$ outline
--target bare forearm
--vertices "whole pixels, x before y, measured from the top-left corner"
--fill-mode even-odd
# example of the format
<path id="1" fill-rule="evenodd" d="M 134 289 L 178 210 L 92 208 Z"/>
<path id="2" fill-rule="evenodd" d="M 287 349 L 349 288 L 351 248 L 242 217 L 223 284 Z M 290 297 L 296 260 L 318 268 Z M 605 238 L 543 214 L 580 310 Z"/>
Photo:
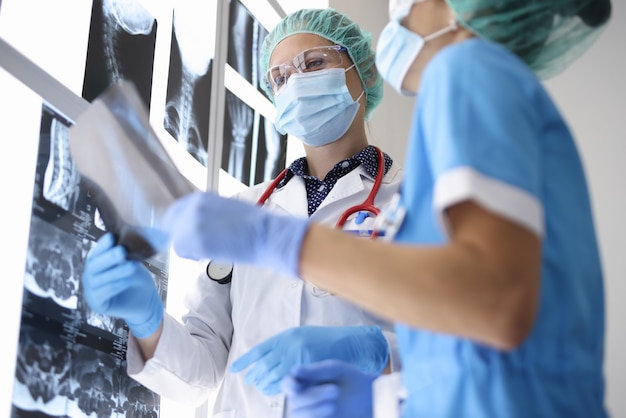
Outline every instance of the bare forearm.
<path id="1" fill-rule="evenodd" d="M 491 257 L 469 243 L 457 242 L 437 247 L 409 246 L 355 238 L 320 226 L 312 226 L 306 237 L 301 257 L 301 276 L 325 289 L 389 319 L 424 329 L 454 334 L 506 349 L 527 332 L 531 326 L 536 298 L 536 286 L 527 282 L 536 279 L 537 272 L 534 266 L 521 270 L 516 263 L 509 263 L 511 268 L 502 268 L 503 263 Z"/>
<path id="2" fill-rule="evenodd" d="M 162 321 L 157 330 L 150 336 L 146 338 L 136 339 L 139 346 L 141 350 L 144 360 L 147 361 L 153 357 L 161 335 L 163 330 L 163 323 Z"/>

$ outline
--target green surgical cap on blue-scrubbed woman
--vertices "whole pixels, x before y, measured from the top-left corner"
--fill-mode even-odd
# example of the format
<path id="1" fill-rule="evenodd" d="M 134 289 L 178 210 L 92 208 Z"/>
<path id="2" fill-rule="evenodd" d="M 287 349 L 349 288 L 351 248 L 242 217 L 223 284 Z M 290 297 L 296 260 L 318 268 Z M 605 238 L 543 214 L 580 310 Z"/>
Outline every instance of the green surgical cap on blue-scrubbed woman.
<path id="1" fill-rule="evenodd" d="M 455 13 L 460 23 L 481 37 L 500 43 L 524 60 L 540 78 L 546 79 L 560 73 L 585 52 L 601 32 L 611 14 L 611 0 L 445 0 Z"/>
<path id="2" fill-rule="evenodd" d="M 260 56 L 260 69 L 263 75 L 269 68 L 270 58 L 276 46 L 284 39 L 294 34 L 305 33 L 317 35 L 346 48 L 361 79 L 364 88 L 366 100 L 365 111 L 365 119 L 369 120 L 374 109 L 382 101 L 383 91 L 383 81 L 375 66 L 375 55 L 372 49 L 372 37 L 370 33 L 360 28 L 358 24 L 345 15 L 331 8 L 324 9 L 303 9 L 286 16 L 266 37 L 263 43 Z M 269 97 L 273 99 L 273 92 L 263 84 L 262 87 Z"/>

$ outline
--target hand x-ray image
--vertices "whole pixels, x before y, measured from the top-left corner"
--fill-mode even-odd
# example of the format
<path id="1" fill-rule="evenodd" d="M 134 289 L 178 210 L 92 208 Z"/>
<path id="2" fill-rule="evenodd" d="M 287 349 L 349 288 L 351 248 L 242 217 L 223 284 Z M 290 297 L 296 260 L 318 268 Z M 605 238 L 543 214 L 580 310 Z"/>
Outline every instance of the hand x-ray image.
<path id="1" fill-rule="evenodd" d="M 278 133 L 275 129 L 273 123 L 251 108 L 237 96 L 226 89 L 225 99 L 226 103 L 226 109 L 224 121 L 224 140 L 222 156 L 222 167 L 232 176 L 244 184 L 251 186 L 258 183 L 274 178 L 285 167 L 286 153 L 286 136 Z"/>
<path id="2" fill-rule="evenodd" d="M 228 90 L 226 96 L 226 107 L 224 127 L 224 139 L 222 159 L 222 168 L 242 183 L 252 185 L 273 178 L 285 167 L 286 149 L 286 136 L 276 131 L 273 123 L 251 108 Z M 260 82 L 262 78 L 258 64 L 260 49 L 264 39 L 268 32 L 238 0 L 230 0 L 228 57 L 227 63 L 261 93 Z"/>
<path id="3" fill-rule="evenodd" d="M 157 25 L 155 20 L 137 0 L 93 0 L 92 13 L 84 82 L 82 95 L 87 101 L 92 101 L 112 83 L 119 80 L 128 80 L 134 83 L 145 105 L 150 109 L 153 70 Z"/>
<path id="4" fill-rule="evenodd" d="M 197 160 L 206 167 L 208 163 L 208 137 L 213 51 L 212 41 L 214 37 L 204 31 L 213 30 L 206 23 L 211 20 L 205 14 L 206 7 L 194 2 L 181 2 L 176 5 L 173 12 L 172 35 L 164 126 L 167 131 Z"/>

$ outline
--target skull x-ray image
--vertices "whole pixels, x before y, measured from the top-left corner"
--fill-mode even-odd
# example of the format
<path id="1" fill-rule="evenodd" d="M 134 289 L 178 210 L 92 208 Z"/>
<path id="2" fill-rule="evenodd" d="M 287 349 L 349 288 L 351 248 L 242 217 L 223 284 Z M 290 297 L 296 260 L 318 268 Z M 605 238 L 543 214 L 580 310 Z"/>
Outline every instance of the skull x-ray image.
<path id="1" fill-rule="evenodd" d="M 211 43 L 213 38 L 209 33 L 203 32 L 211 29 L 207 24 L 209 17 L 204 14 L 205 7 L 197 4 L 198 8 L 194 7 L 194 2 L 181 2 L 175 6 L 173 13 L 172 34 L 164 126 L 167 131 L 197 160 L 206 167 L 208 163 L 208 137 L 213 51 Z"/>
<path id="2" fill-rule="evenodd" d="M 143 101 L 149 110 L 150 106 L 157 25 L 156 21 L 137 0 L 94 0 L 93 3 L 82 97 L 91 102 L 112 83 L 121 79 L 133 82 L 138 90 Z"/>
<path id="3" fill-rule="evenodd" d="M 223 152 L 222 157 L 222 168 L 235 178 L 244 184 L 251 185 L 273 178 L 285 167 L 286 151 L 286 136 L 280 134 L 275 128 L 273 122 L 268 120 L 231 92 L 226 91 Z M 229 12 L 229 35 L 227 63 L 261 93 L 260 82 L 262 78 L 258 64 L 260 49 L 264 39 L 268 32 L 238 0 L 231 0 Z"/>

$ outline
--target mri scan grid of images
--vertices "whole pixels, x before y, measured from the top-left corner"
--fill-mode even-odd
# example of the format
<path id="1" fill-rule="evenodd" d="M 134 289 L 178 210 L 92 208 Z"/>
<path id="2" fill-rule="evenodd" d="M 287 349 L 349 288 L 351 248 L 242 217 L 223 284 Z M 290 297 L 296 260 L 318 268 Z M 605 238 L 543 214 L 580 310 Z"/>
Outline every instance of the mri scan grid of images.
<path id="1" fill-rule="evenodd" d="M 81 177 L 70 155 L 68 132 L 71 122 L 44 100 L 41 112 L 37 159 L 23 281 L 22 309 L 10 417 L 120 417 L 155 418 L 160 416 L 160 397 L 127 376 L 125 360 L 128 329 L 124 321 L 92 312 L 83 299 L 80 280 L 86 256 L 107 229 L 97 206 L 96 191 L 88 179 Z M 249 186 L 274 178 L 285 166 L 287 138 L 276 131 L 272 122 L 250 105 L 251 99 L 237 96 L 222 85 L 224 114 L 223 138 L 211 138 L 210 114 L 216 92 L 212 82 L 216 68 L 214 64 L 215 33 L 206 37 L 206 31 L 216 28 L 205 23 L 216 19 L 218 2 L 210 2 L 209 17 L 194 10 L 196 2 L 171 3 L 168 13 L 153 14 L 153 10 L 162 10 L 162 0 L 92 0 L 89 15 L 81 15 L 88 27 L 85 38 L 84 72 L 79 96 L 91 103 L 112 84 L 121 80 L 133 81 L 148 112 L 163 116 L 160 122 L 165 141 L 172 141 L 206 171 L 222 168 L 242 183 Z M 258 64 L 259 50 L 268 32 L 239 0 L 228 0 L 229 27 L 221 36 L 228 37 L 227 64 L 237 71 L 247 85 L 262 95 Z M 152 274 L 165 305 L 167 295 L 169 260 L 167 255 L 158 254 L 143 262 Z M 32 13 L 21 0 L 0 0 L 0 16 L 10 20 L 16 17 L 1 14 L 21 10 L 21 17 Z M 58 6 L 57 16 L 46 16 L 72 26 L 74 17 L 69 3 Z M 53 52 L 61 60 L 73 52 L 58 41 Z M 211 154 L 211 140 L 221 141 L 222 155 L 216 159 Z M 167 60 L 155 59 L 166 50 Z M 220 167 L 211 167 L 215 160 Z"/>
<path id="2" fill-rule="evenodd" d="M 80 281 L 84 259 L 97 240 L 107 230 L 102 222 L 89 185 L 80 176 L 69 154 L 68 123 L 52 109 L 44 106 L 42 110 L 40 136 L 33 194 L 33 206 L 25 271 L 21 321 L 11 417 L 159 417 L 159 397 L 127 376 L 125 358 L 128 329 L 123 321 L 93 312 L 87 306 L 81 294 Z M 161 254 L 143 262 L 152 274 L 164 304 L 167 293 L 168 256 Z"/>

